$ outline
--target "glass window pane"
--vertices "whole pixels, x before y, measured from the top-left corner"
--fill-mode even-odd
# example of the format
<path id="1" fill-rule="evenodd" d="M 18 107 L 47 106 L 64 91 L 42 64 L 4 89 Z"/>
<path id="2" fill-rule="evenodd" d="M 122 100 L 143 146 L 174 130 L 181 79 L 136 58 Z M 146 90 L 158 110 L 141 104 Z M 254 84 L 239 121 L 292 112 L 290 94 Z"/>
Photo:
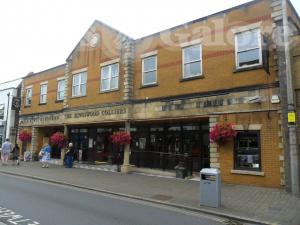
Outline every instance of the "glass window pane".
<path id="1" fill-rule="evenodd" d="M 145 72 L 149 71 L 156 70 L 156 56 L 152 56 L 154 57 L 150 57 L 143 59 L 144 61 L 144 70 Z"/>
<path id="2" fill-rule="evenodd" d="M 46 94 L 47 92 L 47 85 L 41 85 L 41 94 Z"/>
<path id="3" fill-rule="evenodd" d="M 81 84 L 80 87 L 80 94 L 82 95 L 86 95 L 86 84 L 84 83 L 85 84 Z"/>
<path id="4" fill-rule="evenodd" d="M 193 63 L 185 64 L 184 67 L 184 77 L 189 77 L 196 76 L 200 74 L 201 74 L 201 62 L 195 62 Z"/>
<path id="5" fill-rule="evenodd" d="M 79 94 L 79 86 L 73 86 L 73 90 L 72 93 L 73 91 L 73 96 L 78 96 Z"/>
<path id="6" fill-rule="evenodd" d="M 58 92 L 57 99 L 58 100 L 62 100 L 64 98 L 63 94 L 64 96 L 63 92 Z"/>
<path id="7" fill-rule="evenodd" d="M 83 73 L 81 73 L 81 84 L 85 84 L 87 80 L 87 73 L 85 72 Z"/>
<path id="8" fill-rule="evenodd" d="M 102 67 L 101 72 L 101 79 L 105 79 L 109 78 L 109 66 L 104 66 L 106 67 Z"/>
<path id="9" fill-rule="evenodd" d="M 189 47 L 185 48 L 184 49 L 184 63 L 188 63 L 188 62 L 200 60 L 201 58 L 200 45 L 196 45 L 194 46 Z"/>
<path id="10" fill-rule="evenodd" d="M 74 75 L 73 78 L 73 86 L 75 86 L 79 84 L 79 75 L 77 74 L 78 75 Z"/>
<path id="11" fill-rule="evenodd" d="M 239 169 L 258 170 L 261 168 L 260 155 L 259 136 L 259 132 L 255 131 L 250 131 L 252 132 L 239 132 L 237 135 L 236 140 L 235 159 L 235 168 Z"/>
<path id="12" fill-rule="evenodd" d="M 258 64 L 259 62 L 260 51 L 259 49 L 255 49 L 253 50 L 246 51 L 244 52 L 238 53 L 238 66 L 240 67 L 249 65 Z"/>
<path id="13" fill-rule="evenodd" d="M 156 83 L 156 71 L 151 71 L 153 72 L 146 72 L 144 73 L 143 84 L 149 84 Z"/>
<path id="14" fill-rule="evenodd" d="M 253 31 L 248 31 L 241 33 L 237 34 L 237 48 L 238 52 L 241 51 L 254 48 L 258 48 L 259 47 L 258 30 L 251 30 Z"/>
<path id="15" fill-rule="evenodd" d="M 111 65 L 111 77 L 115 77 L 118 76 L 119 73 L 118 68 L 118 64 L 115 64 Z"/>
<path id="16" fill-rule="evenodd" d="M 104 90 L 102 91 L 107 90 L 109 89 L 109 80 L 107 79 L 103 80 L 101 82 L 101 90 Z"/>
<path id="17" fill-rule="evenodd" d="M 27 97 L 31 97 L 32 95 L 32 89 L 27 89 Z"/>
<path id="18" fill-rule="evenodd" d="M 111 78 L 111 85 L 110 83 L 111 87 L 109 88 L 113 89 L 117 89 L 118 87 L 118 77 L 113 77 L 115 78 Z"/>

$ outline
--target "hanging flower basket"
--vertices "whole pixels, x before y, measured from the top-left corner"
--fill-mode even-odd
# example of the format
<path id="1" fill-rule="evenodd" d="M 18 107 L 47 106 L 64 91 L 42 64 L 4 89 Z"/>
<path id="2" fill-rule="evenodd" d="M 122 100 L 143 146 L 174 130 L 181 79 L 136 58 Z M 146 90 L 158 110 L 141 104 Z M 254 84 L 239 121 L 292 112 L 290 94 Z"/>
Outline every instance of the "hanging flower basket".
<path id="1" fill-rule="evenodd" d="M 60 132 L 58 132 L 54 133 L 50 138 L 50 142 L 52 146 L 53 144 L 53 146 L 61 148 L 66 146 L 67 144 L 68 139 L 64 134 Z"/>
<path id="2" fill-rule="evenodd" d="M 216 124 L 211 130 L 209 135 L 210 137 L 211 142 L 219 144 L 225 143 L 227 141 L 235 137 L 236 137 L 237 133 L 233 128 L 233 125 L 229 123 L 224 123 L 226 124 Z"/>
<path id="3" fill-rule="evenodd" d="M 31 141 L 31 137 L 32 137 L 31 133 L 26 130 L 21 130 L 19 134 L 19 140 L 24 143 L 29 142 Z"/>
<path id="4" fill-rule="evenodd" d="M 118 145 L 126 145 L 131 143 L 131 139 L 132 139 L 130 134 L 128 132 L 122 131 L 118 131 L 120 132 L 116 132 L 110 136 L 112 143 Z"/>

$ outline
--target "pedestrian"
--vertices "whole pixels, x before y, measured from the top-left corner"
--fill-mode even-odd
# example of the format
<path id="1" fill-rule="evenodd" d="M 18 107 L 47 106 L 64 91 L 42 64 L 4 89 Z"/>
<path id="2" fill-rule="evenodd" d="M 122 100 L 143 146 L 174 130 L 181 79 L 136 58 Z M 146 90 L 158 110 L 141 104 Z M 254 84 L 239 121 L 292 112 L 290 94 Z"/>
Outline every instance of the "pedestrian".
<path id="1" fill-rule="evenodd" d="M 67 149 L 65 156 L 65 160 L 64 158 L 66 168 L 72 168 L 73 164 L 74 151 L 73 144 L 73 143 L 69 143 Z"/>
<path id="2" fill-rule="evenodd" d="M 13 163 L 14 166 L 15 164 L 16 162 L 18 166 L 20 164 L 19 161 L 19 155 L 20 149 L 17 143 L 16 143 L 11 153 L 13 154 L 13 159 L 12 157 Z"/>
<path id="3" fill-rule="evenodd" d="M 42 167 L 44 168 L 48 168 L 49 166 L 50 157 L 51 153 L 51 148 L 49 144 L 47 143 L 45 144 L 44 145 L 39 154 L 41 157 L 42 155 L 41 163 L 42 161 Z"/>
<path id="4" fill-rule="evenodd" d="M 7 138 L 5 142 L 2 144 L 1 157 L 2 161 L 2 165 L 7 165 L 9 157 L 9 154 L 12 150 L 12 145 L 10 141 L 9 142 L 9 138 Z"/>

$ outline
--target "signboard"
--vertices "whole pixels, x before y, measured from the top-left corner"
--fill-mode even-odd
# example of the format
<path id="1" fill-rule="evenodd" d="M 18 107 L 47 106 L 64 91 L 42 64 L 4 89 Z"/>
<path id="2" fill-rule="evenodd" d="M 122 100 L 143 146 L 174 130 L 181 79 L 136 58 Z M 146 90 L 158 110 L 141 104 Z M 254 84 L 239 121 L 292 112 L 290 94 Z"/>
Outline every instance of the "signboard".
<path id="1" fill-rule="evenodd" d="M 20 126 L 30 126 L 34 125 L 38 126 L 45 125 L 58 125 L 63 124 L 82 123 L 97 122 L 101 123 L 107 120 L 115 120 L 126 119 L 127 114 L 128 110 L 127 107 L 123 107 L 117 106 L 119 107 L 110 107 L 91 109 L 85 110 L 67 111 L 67 112 L 43 114 L 28 116 L 21 116 L 19 122 Z"/>
<path id="2" fill-rule="evenodd" d="M 294 112 L 288 112 L 288 123 L 294 124 L 295 122 L 296 124 L 296 113 Z"/>

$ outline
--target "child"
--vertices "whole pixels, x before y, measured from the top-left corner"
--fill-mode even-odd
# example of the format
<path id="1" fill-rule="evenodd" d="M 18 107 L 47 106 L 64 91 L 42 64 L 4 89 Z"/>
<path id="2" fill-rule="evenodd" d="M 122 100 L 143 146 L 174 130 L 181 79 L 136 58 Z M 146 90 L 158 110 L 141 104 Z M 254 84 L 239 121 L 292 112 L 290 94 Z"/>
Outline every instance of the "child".
<path id="1" fill-rule="evenodd" d="M 20 149 L 17 143 L 16 143 L 12 151 L 11 152 L 13 156 L 12 161 L 13 159 L 13 164 L 14 166 L 16 161 L 18 166 L 19 164 L 19 153 Z"/>

